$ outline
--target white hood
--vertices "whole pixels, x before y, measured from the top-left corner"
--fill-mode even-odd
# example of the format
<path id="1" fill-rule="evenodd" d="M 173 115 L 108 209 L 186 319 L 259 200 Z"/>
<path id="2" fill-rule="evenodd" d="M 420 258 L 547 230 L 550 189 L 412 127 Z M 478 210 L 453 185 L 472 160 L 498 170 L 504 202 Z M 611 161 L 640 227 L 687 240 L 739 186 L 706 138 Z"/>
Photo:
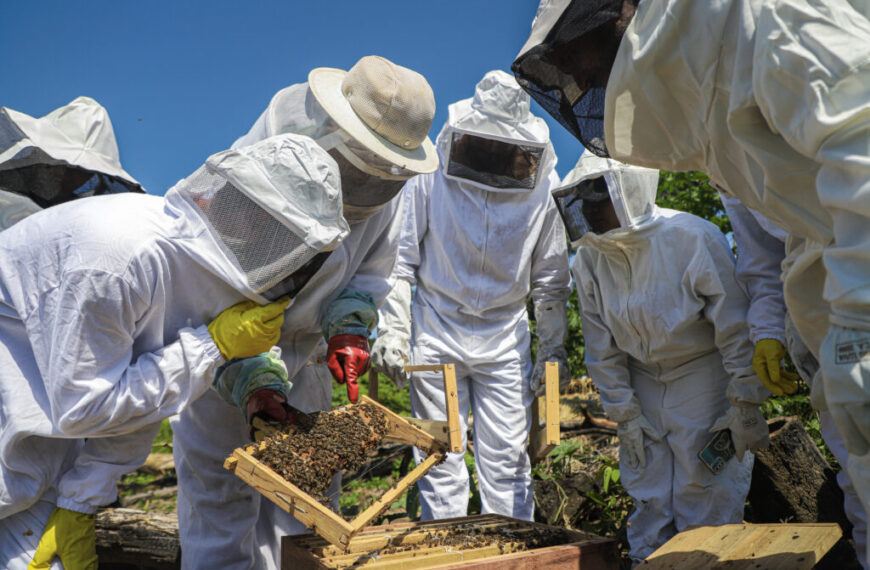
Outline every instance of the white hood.
<path id="1" fill-rule="evenodd" d="M 36 164 L 54 164 L 78 167 L 114 177 L 141 191 L 139 183 L 121 167 L 118 149 L 112 125 L 107 112 L 99 103 L 89 97 L 80 97 L 38 119 L 6 107 L 0 108 L 0 171 Z"/>
<path id="2" fill-rule="evenodd" d="M 501 70 L 495 70 L 487 73 L 476 86 L 474 96 L 451 104 L 448 109 L 448 119 L 437 138 L 437 144 L 441 157 L 442 169 L 447 172 L 449 147 L 454 131 L 462 131 L 521 144 L 530 143 L 544 146 L 545 150 L 538 172 L 537 185 L 543 183 L 556 164 L 557 158 L 549 138 L 549 128 L 543 119 L 532 114 L 530 110 L 530 98 L 511 75 Z"/>

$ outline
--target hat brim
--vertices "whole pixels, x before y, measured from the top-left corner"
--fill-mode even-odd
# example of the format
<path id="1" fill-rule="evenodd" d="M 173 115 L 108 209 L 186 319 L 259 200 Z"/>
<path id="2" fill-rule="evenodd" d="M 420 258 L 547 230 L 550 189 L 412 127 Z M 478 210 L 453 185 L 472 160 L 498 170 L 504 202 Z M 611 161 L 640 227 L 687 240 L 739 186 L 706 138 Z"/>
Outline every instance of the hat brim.
<path id="1" fill-rule="evenodd" d="M 384 159 L 405 169 L 421 174 L 429 173 L 438 169 L 439 161 L 435 147 L 428 135 L 416 149 L 404 149 L 392 143 L 378 134 L 361 120 L 341 91 L 341 85 L 347 71 L 333 68 L 314 68 L 308 75 L 309 86 L 317 101 L 337 124 L 357 141 Z"/>

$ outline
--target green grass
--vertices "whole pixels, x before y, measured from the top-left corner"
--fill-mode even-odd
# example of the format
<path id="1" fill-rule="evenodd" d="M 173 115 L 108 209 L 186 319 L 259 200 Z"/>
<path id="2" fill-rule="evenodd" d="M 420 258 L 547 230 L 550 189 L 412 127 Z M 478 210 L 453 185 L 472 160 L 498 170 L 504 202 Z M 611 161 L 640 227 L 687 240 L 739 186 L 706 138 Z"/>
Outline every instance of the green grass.
<path id="1" fill-rule="evenodd" d="M 401 390 L 397 389 L 391 380 L 383 374 L 378 374 L 378 401 L 383 405 L 398 414 L 406 417 L 410 417 L 410 405 L 409 392 L 407 387 Z M 349 400 L 347 396 L 346 387 L 333 381 L 332 404 L 333 407 L 349 404 Z M 359 378 L 360 395 L 368 394 L 369 386 L 369 372 Z"/>

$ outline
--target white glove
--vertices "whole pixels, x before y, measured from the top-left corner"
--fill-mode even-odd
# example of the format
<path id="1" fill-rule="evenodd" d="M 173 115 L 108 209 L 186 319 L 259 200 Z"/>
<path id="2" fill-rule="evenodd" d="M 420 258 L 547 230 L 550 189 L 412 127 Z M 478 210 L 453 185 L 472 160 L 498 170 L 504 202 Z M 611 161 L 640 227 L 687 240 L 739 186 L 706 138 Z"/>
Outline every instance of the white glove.
<path id="1" fill-rule="evenodd" d="M 617 436 L 619 440 L 619 450 L 620 458 L 626 461 L 629 467 L 634 468 L 642 468 L 646 466 L 646 460 L 644 446 L 644 435 L 655 441 L 661 441 L 662 436 L 649 422 L 642 414 L 631 420 L 620 422 L 617 426 Z"/>
<path id="2" fill-rule="evenodd" d="M 571 378 L 564 342 L 567 335 L 568 327 L 566 303 L 557 301 L 539 302 L 534 305 L 535 320 L 537 324 L 536 333 L 538 341 L 537 350 L 537 356 L 531 380 L 531 388 L 537 397 L 545 393 L 545 361 L 559 362 L 559 392 L 567 388 Z"/>
<path id="3" fill-rule="evenodd" d="M 768 447 L 770 442 L 768 425 L 759 408 L 755 406 L 732 405 L 726 414 L 716 421 L 710 431 L 715 432 L 725 429 L 730 429 L 732 441 L 735 447 L 737 460 L 742 461 L 747 450 L 754 453 Z"/>
<path id="4" fill-rule="evenodd" d="M 404 371 L 404 366 L 410 363 L 411 311 L 411 286 L 409 282 L 398 278 L 395 285 L 388 295 L 380 311 L 378 335 L 370 351 L 373 366 L 390 378 L 398 389 L 404 389 L 410 376 Z"/>

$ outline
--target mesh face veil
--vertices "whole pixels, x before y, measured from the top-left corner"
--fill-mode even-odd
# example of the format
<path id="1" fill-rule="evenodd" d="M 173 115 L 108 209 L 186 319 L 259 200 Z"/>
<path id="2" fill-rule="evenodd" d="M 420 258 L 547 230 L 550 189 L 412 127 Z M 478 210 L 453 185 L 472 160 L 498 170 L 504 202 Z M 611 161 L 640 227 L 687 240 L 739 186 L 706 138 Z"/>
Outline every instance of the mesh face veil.
<path id="1" fill-rule="evenodd" d="M 315 259 L 319 251 L 306 245 L 299 237 L 272 215 L 221 177 L 212 173 L 204 166 L 188 179 L 182 194 L 194 205 L 197 212 L 206 223 L 228 257 L 244 275 L 251 289 L 272 301 L 284 295 L 293 295 L 301 289 L 317 268 L 305 265 Z M 319 260 L 321 265 L 326 256 Z"/>
<path id="2" fill-rule="evenodd" d="M 603 120 L 606 84 L 623 32 L 617 21 L 624 16 L 624 0 L 543 0 L 533 23 L 530 37 L 511 67 L 519 84 L 549 113 L 581 142 L 585 148 L 599 156 L 608 156 L 604 140 Z"/>
<path id="3" fill-rule="evenodd" d="M 605 179 L 600 177 L 581 181 L 574 185 L 562 188 L 553 192 L 553 196 L 571 242 L 579 240 L 583 235 L 592 230 L 592 225 L 583 212 L 584 203 L 589 202 L 598 203 L 610 198 Z"/>
<path id="4" fill-rule="evenodd" d="M 414 172 L 402 168 L 389 162 L 359 143 L 343 130 L 339 128 L 328 135 L 317 140 L 318 144 L 327 151 L 337 163 L 341 177 L 344 214 L 349 223 L 355 223 L 371 217 L 396 196 L 410 177 L 415 176 Z"/>
<path id="5" fill-rule="evenodd" d="M 502 190 L 532 190 L 536 187 L 546 145 L 532 142 L 511 141 L 455 129 L 451 132 L 447 161 L 446 176 L 490 188 Z"/>

